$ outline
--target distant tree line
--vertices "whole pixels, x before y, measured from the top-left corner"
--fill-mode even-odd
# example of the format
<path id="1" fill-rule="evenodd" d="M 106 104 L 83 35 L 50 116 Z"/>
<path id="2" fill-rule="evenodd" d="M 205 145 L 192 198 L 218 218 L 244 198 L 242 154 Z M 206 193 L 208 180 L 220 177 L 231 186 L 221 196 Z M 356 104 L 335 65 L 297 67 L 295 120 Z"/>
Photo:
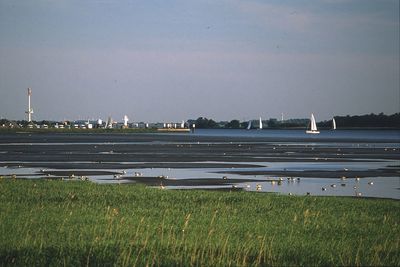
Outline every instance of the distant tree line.
<path id="1" fill-rule="evenodd" d="M 369 114 L 356 116 L 335 116 L 335 120 L 338 128 L 400 128 L 400 113 L 396 113 L 392 115 L 385 115 L 384 113 L 374 114 L 373 113 Z M 332 123 L 332 119 L 328 121 L 324 121 L 316 124 L 320 127 L 331 127 Z"/>
<path id="2" fill-rule="evenodd" d="M 306 128 L 309 123 L 309 119 L 290 119 L 282 121 L 278 121 L 277 119 L 269 119 L 267 122 L 268 129 L 269 128 Z"/>
<path id="3" fill-rule="evenodd" d="M 383 113 L 375 114 L 371 113 L 371 114 L 351 116 L 350 115 L 344 116 L 335 116 L 335 120 L 338 128 L 395 128 L 400 129 L 400 113 L 396 113 L 392 115 L 386 115 Z M 236 119 L 229 121 L 223 121 L 217 122 L 212 119 L 210 119 L 203 117 L 198 117 L 200 118 L 188 120 L 189 125 L 195 124 L 197 129 L 246 129 L 250 121 L 240 121 Z M 263 120 L 263 128 L 275 129 L 292 128 L 306 128 L 310 122 L 309 119 L 291 119 L 282 121 L 272 118 L 267 120 Z M 25 127 L 29 124 L 26 120 L 20 120 L 16 121 L 4 119 L 0 119 L 0 126 L 4 125 L 8 126 L 12 125 L 16 127 Z M 317 126 L 321 128 L 328 128 L 332 127 L 332 120 L 325 121 L 317 122 Z M 46 120 L 36 121 L 32 123 L 45 124 L 49 125 L 54 122 Z M 253 127 L 258 126 L 258 120 L 253 120 L 252 123 Z"/>
<path id="4" fill-rule="evenodd" d="M 375 114 L 371 113 L 371 114 L 351 116 L 350 115 L 344 116 L 335 116 L 335 120 L 338 128 L 400 128 L 400 113 L 396 113 L 392 115 L 386 115 L 383 113 Z M 195 124 L 196 128 L 203 129 L 246 129 L 248 125 L 249 121 L 245 121 L 241 122 L 236 119 L 229 121 L 225 121 L 217 122 L 212 119 L 209 119 L 204 117 L 200 117 L 197 119 L 188 121 L 190 125 Z M 272 129 L 293 128 L 305 128 L 309 125 L 310 119 L 291 119 L 282 121 L 272 118 L 267 120 L 263 120 L 263 127 Z M 332 127 L 332 120 L 317 122 L 317 126 L 321 128 L 328 128 Z M 258 125 L 258 120 L 253 120 L 252 124 Z"/>
<path id="5" fill-rule="evenodd" d="M 213 120 L 212 119 L 208 119 L 204 117 L 200 117 L 195 120 L 188 120 L 189 125 L 191 125 L 195 124 L 195 127 L 201 129 L 218 128 L 219 128 L 218 124 Z"/>
<path id="6" fill-rule="evenodd" d="M 201 129 L 245 129 L 248 127 L 249 121 L 245 121 L 241 122 L 236 119 L 229 121 L 223 121 L 217 122 L 212 119 L 209 119 L 204 117 L 200 117 L 194 121 L 194 119 L 188 120 L 189 125 L 195 124 L 196 128 Z M 309 120 L 307 119 L 292 119 L 284 121 L 278 121 L 275 117 L 267 120 L 263 120 L 263 128 L 279 128 L 302 127 L 306 127 Z M 259 124 L 258 120 L 252 120 L 251 125 L 255 128 Z"/>

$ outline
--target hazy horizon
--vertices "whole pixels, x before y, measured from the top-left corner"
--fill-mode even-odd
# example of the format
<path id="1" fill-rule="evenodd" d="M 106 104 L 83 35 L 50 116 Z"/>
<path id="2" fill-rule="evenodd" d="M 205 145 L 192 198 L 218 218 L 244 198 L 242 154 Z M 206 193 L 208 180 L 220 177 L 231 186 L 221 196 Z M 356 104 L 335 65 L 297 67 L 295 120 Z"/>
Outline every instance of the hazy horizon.
<path id="1" fill-rule="evenodd" d="M 313 111 L 318 121 L 327 120 L 333 116 L 358 115 L 383 112 L 389 115 L 400 111 L 399 70 L 399 0 L 288 1 L 228 0 L 216 1 L 207 0 L 197 1 L 83 1 L 50 0 L 24 1 L 0 0 L 0 117 L 20 120 L 26 118 L 27 100 L 27 87 L 32 88 L 33 120 L 94 119 L 111 117 L 120 122 L 125 114 L 133 121 L 179 121 L 203 116 L 217 121 L 239 119 L 237 120 L 280 118 L 283 112 L 285 118 L 308 118 Z"/>
<path id="2" fill-rule="evenodd" d="M 200 118 L 210 119 L 216 122 L 229 122 L 233 120 L 237 120 L 241 123 L 247 123 L 251 121 L 257 125 L 260 117 L 249 118 L 245 119 L 231 118 L 219 120 L 211 117 L 195 116 L 191 118 L 184 118 L 180 120 L 153 120 L 155 121 L 147 120 L 142 120 L 138 119 L 134 120 L 129 119 L 128 123 L 181 123 L 182 121 L 187 122 L 192 120 L 196 120 Z M 123 123 L 123 118 L 117 118 L 110 116 L 105 117 L 91 118 L 65 118 L 60 120 L 58 119 L 49 119 L 45 118 L 35 119 L 33 116 L 32 121 L 35 122 L 47 121 L 52 122 L 75 122 L 79 121 L 86 122 L 88 121 L 96 123 L 100 119 L 104 124 L 110 117 L 113 122 Z M 337 115 L 324 119 L 320 119 L 316 117 L 316 122 L 331 121 L 333 118 L 351 116 L 361 116 L 373 114 L 379 115 L 383 113 L 369 113 L 367 114 L 355 114 Z M 310 120 L 310 117 L 292 117 L 288 118 L 284 117 L 284 121 L 297 120 Z M 276 119 L 278 121 L 282 121 L 280 117 L 261 117 L 263 122 Z M 4 117 L 0 117 L 0 120 L 3 119 L 14 121 L 27 121 L 27 118 L 16 119 L 12 119 Z M 391 116 L 399 113 L 399 112 L 391 114 L 383 114 L 386 116 Z"/>

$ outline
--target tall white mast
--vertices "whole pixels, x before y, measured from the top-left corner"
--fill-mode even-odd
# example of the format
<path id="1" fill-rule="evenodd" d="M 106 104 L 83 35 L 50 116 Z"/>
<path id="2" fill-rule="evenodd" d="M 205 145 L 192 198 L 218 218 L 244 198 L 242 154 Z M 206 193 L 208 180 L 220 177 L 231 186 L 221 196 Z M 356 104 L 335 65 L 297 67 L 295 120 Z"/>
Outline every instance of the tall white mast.
<path id="1" fill-rule="evenodd" d="M 28 110 L 25 112 L 27 115 L 28 122 L 31 122 L 32 120 L 33 109 L 31 107 L 31 98 L 32 92 L 31 88 L 29 88 L 27 89 L 28 93 Z"/>

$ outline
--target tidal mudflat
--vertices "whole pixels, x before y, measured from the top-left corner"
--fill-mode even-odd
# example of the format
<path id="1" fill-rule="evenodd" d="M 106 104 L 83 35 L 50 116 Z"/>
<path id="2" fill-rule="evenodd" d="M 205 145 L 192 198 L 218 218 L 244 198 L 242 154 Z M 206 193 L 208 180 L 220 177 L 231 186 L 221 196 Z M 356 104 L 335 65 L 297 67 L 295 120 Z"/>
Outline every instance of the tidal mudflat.
<path id="1" fill-rule="evenodd" d="M 22 178 L 73 179 L 86 179 L 100 183 L 139 183 L 171 189 L 183 189 L 202 188 L 243 190 L 303 195 L 335 195 L 392 198 L 399 199 L 400 151 L 398 132 L 381 138 L 378 132 L 358 134 L 323 135 L 310 138 L 301 132 L 289 131 L 282 134 L 277 131 L 265 131 L 252 132 L 244 131 L 218 132 L 199 132 L 195 134 L 65 134 L 58 133 L 46 134 L 23 133 L 1 134 L 0 143 L 0 176 Z"/>

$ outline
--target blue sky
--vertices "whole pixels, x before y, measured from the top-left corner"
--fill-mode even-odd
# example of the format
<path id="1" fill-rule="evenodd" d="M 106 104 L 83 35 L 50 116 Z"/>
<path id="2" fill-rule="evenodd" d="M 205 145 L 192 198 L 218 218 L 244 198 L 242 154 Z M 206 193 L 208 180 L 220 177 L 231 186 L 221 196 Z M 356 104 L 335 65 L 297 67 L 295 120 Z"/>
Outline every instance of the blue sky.
<path id="1" fill-rule="evenodd" d="M 399 111 L 399 1 L 379 0 L 261 1 L 252 0 L 146 1 L 113 1 L 109 0 L 87 1 L 44 0 L 26 1 L 0 0 L 0 116 L 15 119 L 23 119 L 26 106 L 26 87 L 32 87 L 33 97 L 34 119 L 79 119 L 112 117 L 120 121 L 125 113 L 134 121 L 176 121 L 203 116 L 220 120 L 280 117 L 281 112 L 288 118 L 308 117 L 313 111 L 318 120 L 327 119 L 334 115 L 361 114 L 376 112 L 394 113 Z"/>

